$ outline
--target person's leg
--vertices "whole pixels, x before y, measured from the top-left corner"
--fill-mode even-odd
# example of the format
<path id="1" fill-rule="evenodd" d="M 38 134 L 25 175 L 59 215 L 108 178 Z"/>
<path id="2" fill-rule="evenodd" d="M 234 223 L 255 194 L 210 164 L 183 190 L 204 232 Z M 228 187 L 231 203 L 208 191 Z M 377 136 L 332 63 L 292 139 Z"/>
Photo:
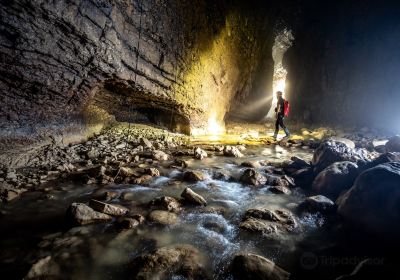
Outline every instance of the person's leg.
<path id="1" fill-rule="evenodd" d="M 280 124 L 279 119 L 281 118 L 277 117 L 275 124 L 275 129 L 274 138 L 276 141 L 277 137 L 277 136 L 279 132 L 279 122 Z"/>
<path id="2" fill-rule="evenodd" d="M 286 137 L 289 137 L 290 135 L 290 133 L 288 129 L 285 125 L 284 123 L 284 119 L 282 116 L 280 126 L 282 127 L 286 135 Z"/>

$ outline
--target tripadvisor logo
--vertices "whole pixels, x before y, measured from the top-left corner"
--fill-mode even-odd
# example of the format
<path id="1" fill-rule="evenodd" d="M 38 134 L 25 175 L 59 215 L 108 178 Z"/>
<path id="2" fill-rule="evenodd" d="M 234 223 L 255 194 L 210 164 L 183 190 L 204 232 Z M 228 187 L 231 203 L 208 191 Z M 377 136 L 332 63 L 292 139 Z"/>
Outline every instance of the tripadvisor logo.
<path id="1" fill-rule="evenodd" d="M 346 257 L 321 256 L 318 256 L 311 252 L 304 252 L 300 259 L 300 264 L 302 268 L 309 270 L 315 269 L 318 265 L 325 266 L 348 266 L 346 265 L 354 266 L 362 264 L 363 265 L 372 265 L 376 266 L 379 265 L 384 265 L 384 258 L 372 258 L 356 256 Z"/>

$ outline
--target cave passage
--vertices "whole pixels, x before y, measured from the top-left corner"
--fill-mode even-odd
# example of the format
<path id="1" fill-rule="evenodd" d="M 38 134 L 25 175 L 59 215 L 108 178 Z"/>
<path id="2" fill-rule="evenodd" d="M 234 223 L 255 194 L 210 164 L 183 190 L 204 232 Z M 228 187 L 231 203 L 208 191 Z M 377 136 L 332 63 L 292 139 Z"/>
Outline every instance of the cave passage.
<path id="1" fill-rule="evenodd" d="M 152 97 L 131 85 L 121 82 L 111 80 L 106 82 L 95 90 L 93 96 L 88 102 L 88 110 L 95 108 L 101 109 L 105 114 L 109 114 L 118 122 L 150 124 L 178 133 L 190 134 L 190 125 L 188 117 L 183 115 L 179 106 L 172 101 L 161 98 Z"/>
<path id="2" fill-rule="evenodd" d="M 248 279 L 279 280 L 400 279 L 400 78 L 400 2 L 364 0 L 245 0 L 65 0 L 49 1 L 5 0 L 0 5 L 0 279 L 44 279 L 239 280 Z"/>

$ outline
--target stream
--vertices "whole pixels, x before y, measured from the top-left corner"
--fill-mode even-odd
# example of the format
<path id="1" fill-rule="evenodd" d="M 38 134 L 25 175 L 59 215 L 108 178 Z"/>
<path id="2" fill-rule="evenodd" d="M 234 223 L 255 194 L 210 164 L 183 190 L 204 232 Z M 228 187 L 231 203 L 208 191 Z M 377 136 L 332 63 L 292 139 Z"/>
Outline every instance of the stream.
<path id="1" fill-rule="evenodd" d="M 268 147 L 248 147 L 242 158 L 230 158 L 222 156 L 216 156 L 200 160 L 186 157 L 190 170 L 200 170 L 206 174 L 207 180 L 195 183 L 179 181 L 181 170 L 169 168 L 167 163 L 159 167 L 162 176 L 156 177 L 147 185 L 120 185 L 112 184 L 105 187 L 78 184 L 68 180 L 50 182 L 46 192 L 37 191 L 24 194 L 21 198 L 2 207 L 3 215 L 0 219 L 0 275 L 6 275 L 8 279 L 22 279 L 32 264 L 40 258 L 50 255 L 56 260 L 61 277 L 71 279 L 126 279 L 129 275 L 129 260 L 153 249 L 168 245 L 179 244 L 189 244 L 200 250 L 204 257 L 204 264 L 212 279 L 231 279 L 227 268 L 234 255 L 239 252 L 250 252 L 267 257 L 289 272 L 299 266 L 299 257 L 310 248 L 322 247 L 333 240 L 324 231 L 325 218 L 319 213 L 297 217 L 301 231 L 283 235 L 277 240 L 266 239 L 262 235 L 242 231 L 238 226 L 246 209 L 264 207 L 271 209 L 285 209 L 293 211 L 306 195 L 302 189 L 294 188 L 291 194 L 275 194 L 269 191 L 267 187 L 251 187 L 242 185 L 239 181 L 240 174 L 247 168 L 239 165 L 246 161 L 266 161 L 276 163 L 286 160 L 295 155 L 309 161 L 312 156 L 312 150 L 296 148 Z M 165 196 L 178 197 L 187 186 L 205 198 L 208 203 L 206 207 L 187 207 L 179 216 L 179 221 L 176 225 L 163 227 L 147 222 L 134 229 L 122 231 L 114 231 L 110 223 L 101 223 L 71 228 L 65 224 L 65 211 L 72 202 L 87 202 L 96 193 L 107 191 L 115 191 L 121 194 L 118 198 L 107 202 L 127 206 L 133 212 L 145 216 L 149 213 L 148 202 L 156 197 Z M 212 179 L 212 173 L 217 170 L 229 174 L 235 180 L 225 181 Z M 206 209 L 223 209 L 223 214 Z M 263 173 L 266 167 L 261 165 L 258 170 Z"/>

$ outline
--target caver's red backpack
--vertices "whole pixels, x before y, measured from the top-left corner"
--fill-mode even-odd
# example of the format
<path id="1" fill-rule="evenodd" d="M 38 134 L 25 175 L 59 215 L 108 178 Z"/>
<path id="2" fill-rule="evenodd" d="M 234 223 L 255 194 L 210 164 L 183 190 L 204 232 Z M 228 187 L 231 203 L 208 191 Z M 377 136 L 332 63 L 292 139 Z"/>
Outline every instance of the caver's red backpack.
<path id="1" fill-rule="evenodd" d="M 288 101 L 286 100 L 284 100 L 284 115 L 286 118 L 289 114 L 290 110 L 290 105 Z"/>

